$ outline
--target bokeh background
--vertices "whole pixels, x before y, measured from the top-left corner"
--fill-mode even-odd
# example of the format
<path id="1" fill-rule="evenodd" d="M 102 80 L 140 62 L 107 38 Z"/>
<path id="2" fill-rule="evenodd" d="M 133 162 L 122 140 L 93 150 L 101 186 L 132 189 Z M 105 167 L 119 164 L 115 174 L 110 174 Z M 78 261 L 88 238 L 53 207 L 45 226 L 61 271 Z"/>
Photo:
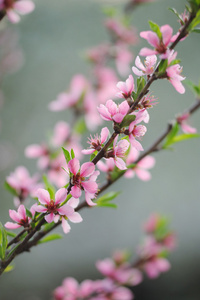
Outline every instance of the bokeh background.
<path id="1" fill-rule="evenodd" d="M 20 299 L 35 300 L 44 300 L 51 299 L 52 290 L 61 283 L 64 277 L 73 276 L 79 280 L 101 278 L 94 265 L 97 259 L 108 257 L 114 249 L 128 249 L 134 251 L 141 238 L 142 232 L 141 227 L 143 222 L 153 212 L 165 213 L 171 220 L 171 225 L 178 237 L 178 249 L 169 257 L 172 264 L 172 270 L 154 281 L 146 279 L 141 285 L 135 288 L 135 299 L 142 300 L 150 299 L 200 300 L 200 287 L 199 283 L 200 271 L 200 230 L 200 141 L 196 139 L 177 144 L 172 151 L 166 151 L 156 154 L 156 166 L 152 171 L 153 179 L 145 184 L 137 179 L 128 180 L 122 179 L 109 190 L 124 190 L 116 201 L 118 205 L 118 210 L 101 208 L 85 209 L 80 213 L 85 221 L 80 225 L 72 224 L 71 233 L 59 241 L 39 246 L 15 259 L 15 270 L 2 276 L 0 283 L 0 300 Z M 31 143 L 40 143 L 49 133 L 57 121 L 61 119 L 68 121 L 72 118 L 69 112 L 53 113 L 47 109 L 48 103 L 67 87 L 72 76 L 77 73 L 89 74 L 88 64 L 83 59 L 85 50 L 108 38 L 102 23 L 103 19 L 102 6 L 107 1 L 89 0 L 42 0 L 35 0 L 36 8 L 32 14 L 23 18 L 18 25 L 8 25 L 19 33 L 19 45 L 23 49 L 25 63 L 19 71 L 6 77 L 1 83 L 5 101 L 1 108 L 0 157 L 0 182 L 1 186 L 0 217 L 2 224 L 8 220 L 8 209 L 14 206 L 12 197 L 3 187 L 5 177 L 19 165 L 26 165 L 32 175 L 36 171 L 35 162 L 24 157 L 24 148 Z M 194 101 L 194 96 L 188 88 L 182 96 L 166 81 L 153 84 L 153 92 L 159 99 L 159 104 L 151 111 L 151 120 L 148 126 L 148 131 L 142 142 L 146 149 L 165 129 L 167 122 L 173 119 L 175 114 L 184 110 Z M 180 12 L 184 10 L 185 0 L 161 0 L 154 4 L 143 5 L 133 13 L 132 21 L 139 31 L 148 29 L 148 19 L 161 25 L 169 23 L 177 30 L 178 24 L 175 16 L 167 8 L 174 7 Z M 200 44 L 198 35 L 194 34 L 176 47 L 184 67 L 183 75 L 197 83 L 200 77 L 200 61 L 199 56 Z M 191 119 L 192 124 L 200 130 L 199 111 Z M 141 40 L 134 50 L 135 57 L 141 47 L 147 44 Z M 113 1 L 113 5 L 122 5 L 122 1 Z"/>

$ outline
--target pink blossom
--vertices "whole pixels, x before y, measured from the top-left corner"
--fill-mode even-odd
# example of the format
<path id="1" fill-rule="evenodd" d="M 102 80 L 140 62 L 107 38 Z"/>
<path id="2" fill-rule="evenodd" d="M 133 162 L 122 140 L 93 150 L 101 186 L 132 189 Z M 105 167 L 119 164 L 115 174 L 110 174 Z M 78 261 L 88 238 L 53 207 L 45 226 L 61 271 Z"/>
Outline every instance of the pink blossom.
<path id="1" fill-rule="evenodd" d="M 28 146 L 27 146 L 25 150 L 25 156 L 29 158 L 39 158 L 38 162 L 38 166 L 40 169 L 44 169 L 47 168 L 48 165 L 50 160 L 49 154 L 49 150 L 47 146 L 44 144 L 38 145 L 40 144 L 32 144 Z"/>
<path id="2" fill-rule="evenodd" d="M 0 0 L 0 8 L 1 10 L 5 10 L 9 20 L 13 23 L 18 23 L 20 20 L 20 16 L 17 14 L 23 15 L 31 13 L 34 10 L 35 6 L 33 2 L 29 0 L 21 0 L 17 1 L 13 0 L 8 1 L 6 0 Z"/>
<path id="3" fill-rule="evenodd" d="M 144 136 L 147 130 L 147 128 L 143 125 L 136 125 L 142 121 L 148 121 L 147 111 L 145 109 L 140 111 L 136 114 L 135 113 L 136 117 L 135 119 L 129 126 L 129 140 L 132 146 L 138 150 L 138 151 L 142 151 L 144 150 L 141 144 L 135 139 Z"/>
<path id="4" fill-rule="evenodd" d="M 162 34 L 162 38 L 160 39 L 155 32 L 149 31 L 144 31 L 140 33 L 140 36 L 148 41 L 149 44 L 154 47 L 154 50 L 147 48 L 142 48 L 140 51 L 139 55 L 143 56 L 147 56 L 157 54 L 162 54 L 162 58 L 167 58 L 165 57 L 168 47 L 169 43 L 171 42 L 173 30 L 172 27 L 167 24 L 160 27 L 160 30 Z"/>
<path id="5" fill-rule="evenodd" d="M 113 18 L 110 18 L 106 20 L 105 25 L 107 28 L 115 37 L 116 38 L 122 42 L 126 43 L 127 44 L 135 44 L 139 41 L 138 40 L 135 29 L 132 27 L 130 27 L 124 26 L 122 22 Z"/>
<path id="6" fill-rule="evenodd" d="M 4 226 L 9 229 L 16 229 L 20 227 L 25 227 L 23 228 L 28 229 L 30 226 L 31 218 L 26 215 L 26 210 L 25 206 L 21 204 L 18 208 L 17 212 L 14 210 L 9 210 L 9 214 L 11 219 L 12 219 L 17 223 L 9 222 L 5 223 L 5 225 Z M 32 217 L 34 217 L 35 211 L 35 205 L 33 205 L 30 209 L 30 211 L 32 215 Z"/>
<path id="7" fill-rule="evenodd" d="M 153 258 L 146 263 L 145 262 L 144 268 L 149 278 L 153 278 L 152 279 L 157 277 L 163 272 L 167 272 L 170 268 L 171 267 L 169 261 L 167 259 L 160 257 L 155 257 L 157 258 Z"/>
<path id="8" fill-rule="evenodd" d="M 69 170 L 72 174 L 71 182 L 72 184 L 71 193 L 74 198 L 78 198 L 81 196 L 82 190 L 82 188 L 85 192 L 85 197 L 88 204 L 88 205 L 93 206 L 97 204 L 91 201 L 93 200 L 91 199 L 95 198 L 95 194 L 96 194 L 98 190 L 98 186 L 96 182 L 97 176 L 99 175 L 99 171 L 95 171 L 95 166 L 92 162 L 88 162 L 84 163 L 80 168 L 80 163 L 78 159 L 75 158 L 70 161 L 69 160 L 68 166 Z M 87 181 L 86 177 L 89 177 Z"/>
<path id="9" fill-rule="evenodd" d="M 101 117 L 105 120 L 108 121 L 112 120 L 117 123 L 121 123 L 124 117 L 127 113 L 130 107 L 129 106 L 127 101 L 126 100 L 122 102 L 122 103 L 118 105 L 112 100 L 108 100 L 106 103 L 106 105 L 100 104 L 99 108 L 98 106 L 97 108 L 99 112 Z"/>
<path id="10" fill-rule="evenodd" d="M 59 94 L 57 99 L 49 104 L 49 109 L 53 111 L 61 111 L 66 109 L 70 107 L 76 106 L 76 105 L 83 95 L 90 87 L 88 82 L 83 75 L 79 74 L 73 77 L 70 85 L 70 89 L 68 93 L 66 92 Z"/>
<path id="11" fill-rule="evenodd" d="M 136 174 L 138 178 L 144 181 L 147 181 L 151 179 L 151 175 L 149 171 L 148 170 L 154 167 L 155 163 L 155 158 L 149 155 L 140 160 L 133 168 L 127 170 L 125 174 L 123 175 L 127 178 L 135 177 L 133 176 Z M 139 152 L 133 147 L 131 147 L 126 161 L 127 165 L 134 163 L 138 158 L 139 156 Z"/>
<path id="12" fill-rule="evenodd" d="M 101 160 L 97 163 L 97 167 L 98 167 L 100 171 L 108 173 L 113 171 L 115 167 L 115 163 L 113 159 L 114 158 L 107 158 L 109 159 L 105 159 L 105 163 Z"/>
<path id="13" fill-rule="evenodd" d="M 157 229 L 160 222 L 161 218 L 159 214 L 153 213 L 155 214 L 152 214 L 146 222 L 145 221 L 144 228 L 145 232 L 150 233 L 152 233 Z"/>
<path id="14" fill-rule="evenodd" d="M 114 139 L 113 146 L 113 159 L 115 164 L 119 169 L 123 170 L 127 169 L 126 164 L 122 158 L 124 157 L 126 152 L 128 149 L 130 145 L 128 141 L 125 139 L 121 140 L 117 143 L 118 136 Z"/>
<path id="15" fill-rule="evenodd" d="M 179 64 L 174 64 L 174 65 L 167 67 L 166 71 L 168 79 L 169 80 L 176 90 L 178 92 L 181 94 L 185 93 L 185 89 L 182 83 L 180 82 L 182 81 L 186 78 L 184 76 L 183 78 L 180 74 L 182 71 L 182 66 L 181 68 Z"/>
<path id="16" fill-rule="evenodd" d="M 124 263 L 119 265 L 116 265 L 114 261 L 112 259 L 108 258 L 100 261 L 97 261 L 96 266 L 99 271 L 105 276 L 120 284 L 133 286 L 139 284 L 142 280 L 142 276 L 141 272 L 136 269 L 131 267 L 128 263 Z"/>
<path id="17" fill-rule="evenodd" d="M 125 76 L 129 74 L 130 72 L 130 65 L 132 62 L 134 57 L 133 56 L 132 52 L 128 49 L 127 45 L 123 44 L 117 44 L 115 48 L 115 59 L 116 67 L 118 72 L 121 76 Z"/>
<path id="18" fill-rule="evenodd" d="M 107 127 L 105 127 L 101 130 L 101 134 L 99 138 L 98 134 L 95 135 L 93 139 L 92 135 L 89 139 L 88 144 L 90 144 L 90 148 L 88 149 L 84 149 L 83 148 L 82 153 L 88 155 L 86 154 L 91 154 L 95 152 L 96 150 L 99 151 L 100 151 L 103 145 L 107 139 L 109 134 L 109 131 Z"/>
<path id="19" fill-rule="evenodd" d="M 127 78 L 126 82 L 119 81 L 117 84 L 117 87 L 119 90 L 119 92 L 115 95 L 120 98 L 124 98 L 126 99 L 131 98 L 132 93 L 134 90 L 134 80 L 132 75 L 129 75 L 128 80 Z"/>
<path id="20" fill-rule="evenodd" d="M 137 76 L 150 75 L 154 72 L 155 67 L 157 60 L 157 59 L 156 55 L 150 55 L 152 56 L 147 56 L 144 62 L 144 66 L 142 63 L 138 55 L 136 58 L 135 63 L 136 67 L 132 67 L 132 69 L 133 73 L 137 75 Z M 138 68 L 142 71 L 140 71 L 136 68 Z"/>
<path id="21" fill-rule="evenodd" d="M 67 195 L 67 191 L 65 188 L 61 188 L 56 192 L 55 196 L 55 200 L 51 199 L 48 191 L 44 189 L 38 189 L 37 193 L 38 201 L 43 205 L 38 205 L 35 207 L 35 211 L 43 213 L 45 213 L 45 220 L 49 223 L 54 222 L 58 222 L 61 217 L 62 221 L 62 225 L 64 233 L 68 233 L 69 232 L 71 228 L 68 223 L 67 220 L 68 218 L 71 222 L 78 223 L 82 221 L 80 214 L 74 211 L 74 208 L 77 207 L 78 203 L 78 199 L 71 198 L 66 204 L 62 205 L 62 204 L 66 199 Z"/>
<path id="22" fill-rule="evenodd" d="M 193 127 L 190 126 L 187 122 L 188 118 L 189 120 L 190 114 L 188 113 L 186 113 L 182 115 L 177 117 L 177 121 L 181 127 L 182 131 L 187 134 L 188 133 L 192 133 L 192 134 L 197 132 L 197 129 Z"/>
<path id="23" fill-rule="evenodd" d="M 19 202 L 19 203 L 30 195 L 33 195 L 36 190 L 36 189 L 41 185 L 37 183 L 38 179 L 38 177 L 39 176 L 35 175 L 32 177 L 30 177 L 30 175 L 28 171 L 25 167 L 21 166 L 20 166 L 16 168 L 15 171 L 8 176 L 6 178 L 7 183 L 14 189 L 15 189 L 18 196 Z"/>
<path id="24" fill-rule="evenodd" d="M 66 141 L 69 137 L 70 133 L 70 127 L 67 122 L 62 121 L 60 121 L 55 125 L 53 135 L 51 139 L 51 144 L 55 147 L 61 147 Z"/>

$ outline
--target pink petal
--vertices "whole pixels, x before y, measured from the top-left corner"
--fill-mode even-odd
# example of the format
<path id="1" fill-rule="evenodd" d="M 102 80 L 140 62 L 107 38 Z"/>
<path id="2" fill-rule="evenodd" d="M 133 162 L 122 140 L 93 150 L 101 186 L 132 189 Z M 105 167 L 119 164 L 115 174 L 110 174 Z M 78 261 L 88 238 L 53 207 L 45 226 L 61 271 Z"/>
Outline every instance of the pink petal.
<path id="1" fill-rule="evenodd" d="M 158 268 L 160 272 L 165 272 L 169 270 L 171 266 L 167 259 L 163 258 L 158 258 L 155 263 L 156 263 L 156 267 Z"/>
<path id="2" fill-rule="evenodd" d="M 81 152 L 86 155 L 89 155 L 95 152 L 95 149 L 91 149 L 93 148 L 89 149 L 83 149 Z"/>
<path id="3" fill-rule="evenodd" d="M 77 198 L 73 198 L 73 197 L 69 199 L 67 203 L 69 205 L 74 208 L 76 208 L 77 207 L 79 203 L 79 199 Z"/>
<path id="4" fill-rule="evenodd" d="M 127 169 L 126 164 L 123 160 L 122 158 L 117 157 L 113 160 L 115 161 L 115 165 L 121 170 L 123 170 Z"/>
<path id="5" fill-rule="evenodd" d="M 147 56 L 154 55 L 158 53 L 156 50 L 153 50 L 149 48 L 144 47 L 144 48 L 141 49 L 139 53 L 140 56 Z"/>
<path id="6" fill-rule="evenodd" d="M 53 222 L 54 220 L 54 215 L 55 217 L 54 213 L 49 213 L 51 214 L 45 215 L 45 220 L 49 223 Z"/>
<path id="7" fill-rule="evenodd" d="M 24 206 L 25 205 L 20 205 L 18 209 L 18 213 L 20 217 L 20 218 L 25 220 L 26 218 L 26 210 Z"/>
<path id="8" fill-rule="evenodd" d="M 81 216 L 78 212 L 74 212 L 72 215 L 68 216 L 69 220 L 74 223 L 79 223 L 83 221 L 82 217 Z"/>
<path id="9" fill-rule="evenodd" d="M 81 189 L 79 187 L 75 186 L 74 185 L 71 189 L 71 195 L 75 198 L 80 198 L 81 194 Z"/>
<path id="10" fill-rule="evenodd" d="M 9 229 L 16 229 L 20 227 L 22 226 L 12 222 L 6 222 L 4 226 Z"/>
<path id="11" fill-rule="evenodd" d="M 166 25 L 161 26 L 160 30 L 162 34 L 162 39 L 165 46 L 169 46 L 168 45 L 171 40 L 172 35 L 173 31 L 172 27 L 166 24 Z"/>
<path id="12" fill-rule="evenodd" d="M 10 218 L 14 220 L 14 221 L 18 223 L 19 221 L 20 223 L 21 219 L 19 215 L 15 210 L 10 210 L 9 208 L 9 214 Z"/>
<path id="13" fill-rule="evenodd" d="M 44 204 L 49 204 L 50 202 L 50 196 L 48 191 L 44 189 L 38 189 L 36 193 L 39 201 L 40 203 L 46 205 Z"/>
<path id="14" fill-rule="evenodd" d="M 125 172 L 124 177 L 129 178 L 133 178 L 135 176 L 135 172 L 131 169 L 129 169 Z"/>
<path id="15" fill-rule="evenodd" d="M 120 113 L 118 113 L 113 116 L 113 120 L 117 123 L 121 123 L 124 118 L 124 115 Z"/>
<path id="16" fill-rule="evenodd" d="M 132 146 L 138 150 L 139 151 L 143 151 L 144 150 L 141 144 L 134 138 L 132 134 L 130 135 L 129 136 L 129 140 Z"/>
<path id="17" fill-rule="evenodd" d="M 72 229 L 71 228 L 66 219 L 64 218 L 62 218 L 62 227 L 65 234 L 70 233 L 68 232 Z"/>
<path id="18" fill-rule="evenodd" d="M 182 83 L 177 79 L 171 79 L 169 80 L 176 90 L 178 92 L 181 94 L 184 94 L 185 93 L 185 89 Z"/>
<path id="19" fill-rule="evenodd" d="M 58 190 L 55 195 L 55 203 L 56 205 L 63 202 L 63 200 L 64 202 L 67 196 L 67 189 L 63 188 L 62 188 Z"/>
<path id="20" fill-rule="evenodd" d="M 64 205 L 57 209 L 57 212 L 58 210 L 59 214 L 64 215 L 68 217 L 71 215 L 73 215 L 74 211 L 74 209 L 70 206 L 67 204 Z"/>
<path id="21" fill-rule="evenodd" d="M 80 176 L 82 177 L 86 177 L 91 175 L 95 170 L 95 165 L 91 162 L 87 162 L 83 164 L 82 164 L 80 172 Z"/>
<path id="22" fill-rule="evenodd" d="M 98 167 L 100 171 L 105 172 L 109 171 L 108 170 L 108 166 L 104 163 L 101 161 L 100 160 L 97 164 L 97 168 Z"/>
<path id="23" fill-rule="evenodd" d="M 95 194 L 97 192 L 98 188 L 98 186 L 96 182 L 88 180 L 89 181 L 82 182 L 82 185 L 85 191 L 89 192 L 91 194 Z"/>
<path id="24" fill-rule="evenodd" d="M 95 197 L 89 193 L 85 192 L 85 195 L 86 201 L 89 206 L 94 206 L 98 204 L 96 203 L 95 203 L 90 199 Z"/>
<path id="25" fill-rule="evenodd" d="M 180 124 L 182 129 L 184 133 L 196 133 L 197 131 L 197 129 L 193 127 L 192 127 L 189 125 L 185 123 L 182 123 Z"/>
<path id="26" fill-rule="evenodd" d="M 23 15 L 23 14 L 27 14 L 33 11 L 35 7 L 35 6 L 33 2 L 28 0 L 21 0 L 14 3 L 14 9 L 16 9 L 19 13 Z"/>
<path id="27" fill-rule="evenodd" d="M 141 169 L 136 167 L 135 170 L 135 172 L 139 179 L 140 179 L 144 181 L 149 181 L 151 179 L 151 175 L 147 170 Z"/>
<path id="28" fill-rule="evenodd" d="M 116 103 L 112 100 L 109 100 L 106 102 L 106 106 L 109 112 L 112 116 L 116 114 L 118 110 L 117 107 Z"/>
<path id="29" fill-rule="evenodd" d="M 140 69 L 145 72 L 146 69 L 145 68 L 141 61 L 139 56 L 137 56 L 135 62 L 136 67 Z"/>
<path id="30" fill-rule="evenodd" d="M 25 150 L 25 155 L 30 158 L 37 158 L 43 155 L 44 155 L 45 150 L 44 147 L 41 146 L 37 144 L 34 144 L 27 146 Z"/>
<path id="31" fill-rule="evenodd" d="M 127 101 L 126 100 L 122 102 L 119 106 L 119 113 L 124 114 L 122 115 L 126 115 L 130 107 Z"/>
<path id="32" fill-rule="evenodd" d="M 78 172 L 80 168 L 80 164 L 78 159 L 74 158 L 73 159 L 69 161 L 68 165 L 70 172 L 74 175 L 76 175 Z"/>
<path id="33" fill-rule="evenodd" d="M 140 77 L 144 75 L 145 74 L 141 71 L 139 71 L 136 67 L 132 67 L 132 70 L 134 74 Z"/>
<path id="34" fill-rule="evenodd" d="M 20 20 L 20 18 L 18 14 L 16 13 L 15 12 L 13 9 L 8 9 L 6 13 L 7 13 L 8 19 L 9 17 L 10 22 L 14 23 L 18 23 Z"/>
<path id="35" fill-rule="evenodd" d="M 37 206 L 33 209 L 37 212 L 46 212 L 47 210 L 48 209 L 43 206 L 39 205 Z"/>
<path id="36" fill-rule="evenodd" d="M 137 166 L 141 168 L 149 169 L 153 167 L 154 167 L 155 163 L 155 158 L 149 155 L 145 157 L 140 161 L 138 162 Z"/>
<path id="37" fill-rule="evenodd" d="M 107 140 L 109 133 L 109 129 L 107 127 L 103 127 L 105 128 L 102 128 L 101 133 L 101 144 L 102 144 Z"/>

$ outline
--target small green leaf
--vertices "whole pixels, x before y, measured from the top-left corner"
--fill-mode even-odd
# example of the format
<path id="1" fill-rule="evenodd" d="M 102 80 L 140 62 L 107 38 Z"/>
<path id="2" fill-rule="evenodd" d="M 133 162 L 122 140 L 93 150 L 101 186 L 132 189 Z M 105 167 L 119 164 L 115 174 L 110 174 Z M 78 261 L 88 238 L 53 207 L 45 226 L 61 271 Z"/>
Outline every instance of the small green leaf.
<path id="1" fill-rule="evenodd" d="M 104 14 L 109 17 L 111 18 L 115 16 L 117 13 L 117 12 L 116 8 L 115 8 L 111 6 L 105 6 L 107 7 L 103 7 L 103 9 L 102 9 Z"/>
<path id="2" fill-rule="evenodd" d="M 92 153 L 90 157 L 90 161 L 91 161 L 95 158 L 96 154 L 94 153 Z"/>
<path id="3" fill-rule="evenodd" d="M 100 203 L 96 206 L 100 207 L 104 207 L 117 208 L 117 205 L 112 203 L 102 202 L 104 203 Z"/>
<path id="4" fill-rule="evenodd" d="M 71 157 L 72 159 L 75 158 L 75 154 L 73 149 L 71 149 Z"/>
<path id="5" fill-rule="evenodd" d="M 179 14 L 176 10 L 175 8 L 169 8 L 170 11 L 174 13 L 183 24 L 185 23 L 181 16 L 180 14 L 179 16 Z"/>
<path id="6" fill-rule="evenodd" d="M 82 134 L 87 131 L 86 122 L 85 124 L 85 120 L 86 119 L 82 118 L 75 124 L 74 129 L 74 131 L 79 134 Z"/>
<path id="7" fill-rule="evenodd" d="M 26 215 L 31 218 L 33 217 L 31 212 L 29 212 L 31 211 L 26 208 Z"/>
<path id="8" fill-rule="evenodd" d="M 137 80 L 137 97 L 138 97 L 144 87 L 146 83 L 145 79 L 143 78 L 145 77 L 139 77 Z"/>
<path id="9" fill-rule="evenodd" d="M 172 140 L 177 134 L 179 130 L 179 124 L 176 122 L 173 127 L 172 129 L 167 136 L 166 140 L 163 146 L 163 149 L 168 147 L 168 146 L 172 144 L 171 142 Z"/>
<path id="10" fill-rule="evenodd" d="M 9 272 L 13 270 L 14 269 L 14 265 L 8 265 L 4 271 L 5 272 Z"/>
<path id="11" fill-rule="evenodd" d="M 200 96 L 200 83 L 199 81 L 199 85 L 195 85 L 192 81 L 188 80 L 185 80 L 185 82 L 189 87 L 191 89 L 195 96 L 198 95 L 196 96 Z"/>
<path id="12" fill-rule="evenodd" d="M 177 64 L 178 64 L 182 61 L 178 59 L 176 59 L 172 61 L 169 65 L 170 66 Z"/>
<path id="13" fill-rule="evenodd" d="M 159 73 L 165 73 L 166 71 L 166 69 L 168 65 L 168 61 L 166 58 L 165 60 L 161 60 L 160 64 L 159 65 Z"/>
<path id="14" fill-rule="evenodd" d="M 5 255 L 8 241 L 7 240 L 7 233 L 3 226 L 1 222 L 0 223 L 0 257 L 3 261 L 5 259 Z"/>
<path id="15" fill-rule="evenodd" d="M 173 138 L 171 142 L 174 143 L 180 142 L 184 140 L 187 140 L 193 138 L 199 138 L 200 136 L 200 134 L 194 133 L 190 133 L 192 134 L 184 134 L 178 135 Z"/>
<path id="16" fill-rule="evenodd" d="M 130 124 L 131 123 L 135 120 L 136 116 L 134 115 L 126 115 L 120 125 L 121 128 L 129 126 Z"/>
<path id="17" fill-rule="evenodd" d="M 71 159 L 70 154 L 68 150 L 62 147 L 63 152 L 67 163 L 68 164 Z"/>
<path id="18" fill-rule="evenodd" d="M 40 244 L 48 242 L 55 240 L 60 239 L 63 237 L 61 234 L 53 234 L 49 235 L 38 242 L 38 244 Z"/>
<path id="19" fill-rule="evenodd" d="M 149 23 L 151 30 L 155 32 L 159 38 L 160 39 L 162 39 L 162 33 L 161 33 L 159 25 L 151 21 L 149 21 Z"/>
<path id="20" fill-rule="evenodd" d="M 196 26 L 200 24 L 200 10 L 199 10 L 196 15 L 196 16 L 190 24 L 188 28 L 189 31 L 193 30 L 193 28 L 194 30 Z"/>
<path id="21" fill-rule="evenodd" d="M 196 28 L 192 30 L 192 32 L 199 33 L 200 33 L 200 28 Z"/>
<path id="22" fill-rule="evenodd" d="M 13 237 L 13 238 L 17 236 L 18 235 L 14 233 L 9 231 L 6 231 L 7 236 Z"/>
<path id="23" fill-rule="evenodd" d="M 50 195 L 51 199 L 54 199 L 55 192 L 55 188 L 54 187 L 48 180 L 46 175 L 45 174 L 42 176 L 45 186 L 45 187 L 48 191 Z"/>
<path id="24" fill-rule="evenodd" d="M 9 183 L 5 181 L 4 185 L 7 190 L 15 196 L 19 196 L 16 190 L 8 184 Z"/>
<path id="25" fill-rule="evenodd" d="M 111 201 L 117 197 L 120 193 L 121 192 L 111 192 L 107 193 L 101 197 L 96 201 L 97 205 L 97 206 L 101 207 L 105 206 L 108 207 L 117 208 L 117 205 L 113 203 L 110 203 L 110 201 Z"/>

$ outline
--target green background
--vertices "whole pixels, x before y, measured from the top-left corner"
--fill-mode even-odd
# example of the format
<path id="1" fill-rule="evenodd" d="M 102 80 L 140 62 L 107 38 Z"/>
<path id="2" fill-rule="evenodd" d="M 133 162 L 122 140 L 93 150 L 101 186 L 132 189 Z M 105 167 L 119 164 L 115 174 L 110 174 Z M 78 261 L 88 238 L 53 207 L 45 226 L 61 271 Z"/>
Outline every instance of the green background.
<path id="1" fill-rule="evenodd" d="M 117 200 L 118 210 L 100 208 L 84 209 L 81 213 L 84 221 L 80 224 L 72 224 L 71 233 L 59 241 L 39 246 L 15 259 L 15 270 L 2 276 L 0 283 L 0 300 L 15 299 L 39 300 L 51 299 L 51 292 L 66 276 L 74 276 L 79 280 L 100 278 L 100 274 L 96 271 L 94 264 L 97 259 L 108 257 L 114 249 L 129 249 L 134 252 L 142 236 L 142 223 L 154 211 L 170 216 L 172 227 L 178 236 L 178 248 L 170 257 L 173 269 L 156 280 L 146 280 L 139 286 L 134 289 L 137 300 L 151 299 L 200 300 L 199 272 L 200 256 L 199 252 L 200 240 L 200 163 L 199 156 L 200 144 L 199 140 L 190 140 L 176 145 L 173 151 L 166 151 L 156 154 L 156 165 L 152 171 L 153 179 L 145 184 L 137 179 L 128 180 L 122 179 L 110 189 L 124 190 Z M 22 22 L 17 25 L 8 25 L 16 28 L 20 36 L 20 44 L 25 54 L 25 63 L 22 69 L 4 80 L 2 88 L 5 95 L 5 102 L 1 112 L 1 123 L 0 144 L 8 146 L 6 151 L 2 151 L 0 156 L 1 172 L 1 189 L 0 218 L 3 224 L 8 220 L 8 209 L 13 207 L 13 198 L 3 187 L 4 178 L 19 165 L 26 165 L 32 174 L 36 171 L 35 162 L 24 157 L 24 148 L 31 143 L 39 143 L 48 136 L 56 122 L 62 119 L 70 122 L 71 117 L 70 112 L 55 113 L 48 111 L 47 106 L 62 91 L 68 86 L 72 76 L 77 73 L 89 74 L 89 68 L 83 58 L 85 50 L 108 38 L 103 25 L 102 3 L 107 1 L 83 0 L 42 0 L 37 0 L 35 12 L 22 18 Z M 184 95 L 179 95 L 167 81 L 163 80 L 154 84 L 152 88 L 153 93 L 159 100 L 159 105 L 150 111 L 151 117 L 147 132 L 143 140 L 143 144 L 146 149 L 165 129 L 168 121 L 174 119 L 175 114 L 182 111 L 194 102 L 194 96 L 188 88 Z M 166 9 L 173 6 L 180 12 L 184 10 L 185 0 L 170 0 L 142 6 L 133 14 L 133 24 L 140 30 L 148 30 L 148 19 L 152 20 L 160 25 L 170 23 L 177 31 L 178 25 L 175 15 Z M 193 34 L 177 46 L 178 56 L 181 60 L 184 76 L 197 83 L 200 77 L 199 71 L 200 67 L 199 53 L 200 47 L 198 34 Z M 191 119 L 192 124 L 200 130 L 199 111 Z M 148 45 L 141 39 L 139 44 L 134 48 L 135 57 L 141 48 Z M 109 1 L 117 5 L 116 1 Z"/>

